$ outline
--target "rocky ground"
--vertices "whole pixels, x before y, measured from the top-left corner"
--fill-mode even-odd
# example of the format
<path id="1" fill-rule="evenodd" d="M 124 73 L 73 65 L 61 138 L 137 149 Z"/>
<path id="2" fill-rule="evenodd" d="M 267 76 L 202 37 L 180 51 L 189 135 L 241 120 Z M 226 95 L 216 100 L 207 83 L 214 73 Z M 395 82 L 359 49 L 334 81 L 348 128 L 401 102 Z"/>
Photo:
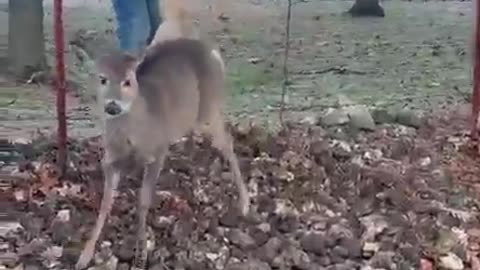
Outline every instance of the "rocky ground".
<path id="1" fill-rule="evenodd" d="M 199 137 L 173 146 L 155 193 L 155 202 L 148 219 L 149 231 L 149 269 L 262 269 L 480 269 L 478 258 L 480 232 L 476 177 L 479 171 L 477 154 L 466 138 L 468 124 L 459 113 L 442 111 L 433 115 L 410 117 L 417 120 L 400 124 L 402 113 L 391 114 L 390 122 L 384 123 L 378 112 L 373 114 L 377 123 L 372 128 L 362 127 L 354 119 L 334 124 L 290 124 L 276 134 L 270 134 L 251 123 L 243 123 L 232 127 L 244 177 L 247 181 L 254 208 L 249 218 L 240 218 L 234 210 L 236 192 L 227 169 L 216 152 L 209 147 L 209 142 Z M 54 150 L 51 140 L 44 138 L 23 146 L 19 151 L 25 154 L 25 162 L 18 166 L 6 166 L 4 171 L 10 170 L 8 185 L 2 185 L 2 197 L 7 196 L 9 215 L 21 217 L 2 229 L 0 237 L 3 264 L 10 269 L 71 269 L 93 225 L 101 196 L 102 174 L 99 165 L 101 150 L 96 139 L 70 142 L 70 163 L 68 176 L 63 181 L 57 178 L 54 163 Z M 99 242 L 92 269 L 129 269 L 133 254 L 138 180 L 130 179 L 123 182 L 110 218 Z M 352 105 L 339 105 L 338 111 L 351 111 Z"/>

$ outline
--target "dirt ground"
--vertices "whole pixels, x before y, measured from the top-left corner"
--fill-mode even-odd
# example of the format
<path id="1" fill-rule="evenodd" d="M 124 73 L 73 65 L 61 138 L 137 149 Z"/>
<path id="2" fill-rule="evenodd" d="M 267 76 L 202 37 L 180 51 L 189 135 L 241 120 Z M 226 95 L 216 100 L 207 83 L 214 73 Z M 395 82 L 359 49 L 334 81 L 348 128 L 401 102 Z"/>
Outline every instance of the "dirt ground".
<path id="1" fill-rule="evenodd" d="M 353 19 L 342 14 L 352 5 L 352 1 L 312 1 L 294 5 L 289 66 L 291 81 L 287 97 L 287 118 L 292 123 L 282 129 L 276 129 L 282 81 L 281 66 L 284 48 L 285 3 L 281 1 L 204 1 L 191 6 L 202 28 L 220 43 L 227 63 L 229 92 L 227 108 L 244 177 L 252 197 L 253 210 L 249 217 L 241 218 L 234 211 L 236 192 L 226 166 L 206 140 L 196 138 L 192 145 L 185 141 L 173 146 L 155 194 L 155 203 L 148 220 L 150 238 L 149 269 L 216 269 L 220 270 L 319 269 L 480 269 L 479 168 L 477 149 L 468 140 L 468 101 L 472 87 L 469 39 L 473 24 L 472 2 L 422 2 L 384 1 L 386 17 Z M 62 181 L 57 178 L 54 163 L 55 149 L 51 135 L 55 126 L 54 95 L 49 85 L 17 83 L 0 74 L 0 136 L 7 139 L 36 138 L 32 143 L 11 146 L 20 156 L 21 162 L 0 164 L 0 196 L 7 198 L 5 208 L 11 221 L 0 226 L 0 255 L 7 269 L 72 269 L 96 217 L 103 184 L 99 161 L 103 151 L 95 135 L 100 134 L 94 114 L 89 80 L 94 73 L 88 54 L 95 55 L 115 44 L 113 18 L 108 0 L 67 0 L 65 19 L 69 45 L 68 53 L 70 158 L 68 174 Z M 127 179 L 122 184 L 114 209 L 101 237 L 91 269 L 129 269 L 133 255 L 138 181 Z M 6 1 L 0 1 L 0 61 L 6 54 Z M 52 62 L 51 28 L 46 26 L 49 62 Z M 45 26 L 51 25 L 51 1 L 45 1 L 46 13 Z M 222 11 L 229 20 L 215 19 Z"/>

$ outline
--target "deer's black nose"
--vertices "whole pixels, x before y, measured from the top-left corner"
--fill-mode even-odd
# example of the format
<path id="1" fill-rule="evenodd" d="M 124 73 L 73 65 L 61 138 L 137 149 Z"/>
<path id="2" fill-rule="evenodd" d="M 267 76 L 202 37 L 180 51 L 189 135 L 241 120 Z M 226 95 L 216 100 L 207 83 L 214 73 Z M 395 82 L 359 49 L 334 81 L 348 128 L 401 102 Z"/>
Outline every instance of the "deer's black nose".
<path id="1" fill-rule="evenodd" d="M 113 116 L 117 115 L 121 113 L 121 108 L 116 102 L 112 101 L 110 101 L 110 102 L 106 104 L 104 109 L 106 113 Z"/>

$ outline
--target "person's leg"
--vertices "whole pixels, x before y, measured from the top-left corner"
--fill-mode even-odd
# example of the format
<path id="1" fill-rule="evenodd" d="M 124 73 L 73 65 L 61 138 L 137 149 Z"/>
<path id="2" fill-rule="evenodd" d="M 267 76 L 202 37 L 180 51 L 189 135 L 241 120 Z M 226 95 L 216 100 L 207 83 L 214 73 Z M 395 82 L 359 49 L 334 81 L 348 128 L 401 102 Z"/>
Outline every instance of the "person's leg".
<path id="1" fill-rule="evenodd" d="M 136 55 L 146 47 L 150 32 L 150 22 L 149 13 L 147 7 L 146 0 L 112 0 L 113 7 L 116 15 L 117 24 L 117 28 L 116 32 L 119 43 L 122 50 Z"/>
<path id="2" fill-rule="evenodd" d="M 162 0 L 146 0 L 149 17 L 150 25 L 150 31 L 148 41 L 147 39 L 148 44 L 151 42 L 155 35 L 157 29 L 160 24 L 161 24 L 162 20 L 160 12 L 160 1 Z"/>

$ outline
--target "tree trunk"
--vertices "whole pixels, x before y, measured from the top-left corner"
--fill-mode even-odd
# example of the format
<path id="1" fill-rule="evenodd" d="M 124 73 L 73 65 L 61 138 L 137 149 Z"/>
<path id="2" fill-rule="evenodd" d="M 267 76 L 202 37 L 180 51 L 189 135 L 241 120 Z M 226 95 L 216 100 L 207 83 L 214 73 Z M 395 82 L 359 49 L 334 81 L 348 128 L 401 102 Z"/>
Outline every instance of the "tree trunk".
<path id="1" fill-rule="evenodd" d="M 10 71 L 20 78 L 28 78 L 34 72 L 42 70 L 46 67 L 43 21 L 44 13 L 42 0 L 9 0 L 8 4 L 9 12 L 8 46 L 9 64 Z"/>
<path id="2" fill-rule="evenodd" d="M 352 16 L 365 16 L 384 17 L 385 15 L 384 10 L 380 5 L 378 0 L 356 0 L 349 12 Z"/>

